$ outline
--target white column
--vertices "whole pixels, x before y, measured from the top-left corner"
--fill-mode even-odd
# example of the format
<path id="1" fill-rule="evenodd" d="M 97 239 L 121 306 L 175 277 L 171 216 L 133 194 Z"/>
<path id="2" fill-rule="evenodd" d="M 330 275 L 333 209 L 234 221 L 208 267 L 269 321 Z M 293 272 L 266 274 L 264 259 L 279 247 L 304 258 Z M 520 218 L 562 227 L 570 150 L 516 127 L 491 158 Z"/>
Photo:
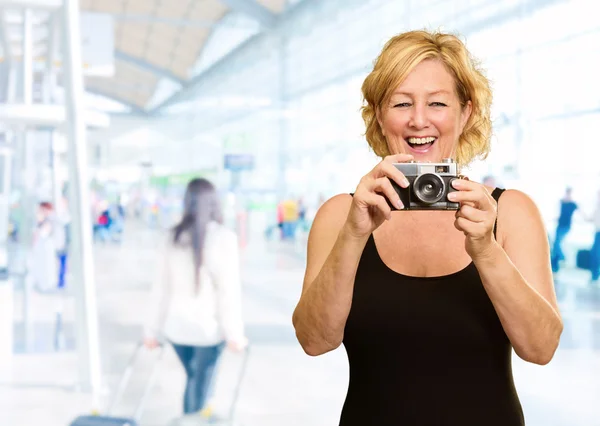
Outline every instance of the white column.
<path id="1" fill-rule="evenodd" d="M 23 80 L 22 78 L 23 86 L 23 102 L 27 105 L 32 104 L 33 78 L 33 33 L 32 10 L 28 8 L 23 10 Z"/>
<path id="2" fill-rule="evenodd" d="M 63 19 L 64 67 L 67 117 L 66 126 L 68 141 L 69 167 L 70 205 L 72 217 L 72 248 L 71 246 L 73 279 L 72 285 L 75 292 L 76 308 L 77 343 L 79 358 L 79 367 L 81 384 L 86 391 L 91 391 L 93 396 L 93 409 L 99 409 L 99 395 L 101 384 L 101 370 L 95 283 L 94 274 L 91 215 L 90 210 L 86 129 L 82 114 L 84 106 L 83 98 L 84 92 L 81 53 L 80 14 L 78 0 L 63 0 Z"/>

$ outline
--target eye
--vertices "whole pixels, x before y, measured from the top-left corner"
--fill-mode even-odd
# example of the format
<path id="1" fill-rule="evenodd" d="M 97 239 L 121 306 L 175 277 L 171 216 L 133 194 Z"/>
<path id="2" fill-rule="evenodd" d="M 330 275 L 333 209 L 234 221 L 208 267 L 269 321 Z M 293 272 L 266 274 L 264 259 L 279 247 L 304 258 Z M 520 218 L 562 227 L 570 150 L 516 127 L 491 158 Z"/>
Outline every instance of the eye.
<path id="1" fill-rule="evenodd" d="M 441 102 L 433 102 L 429 105 L 431 106 L 444 107 L 448 106 L 447 105 Z"/>
<path id="2" fill-rule="evenodd" d="M 411 105 L 410 103 L 406 102 L 401 102 L 403 103 L 399 103 L 395 105 L 393 106 L 395 107 L 410 107 Z"/>

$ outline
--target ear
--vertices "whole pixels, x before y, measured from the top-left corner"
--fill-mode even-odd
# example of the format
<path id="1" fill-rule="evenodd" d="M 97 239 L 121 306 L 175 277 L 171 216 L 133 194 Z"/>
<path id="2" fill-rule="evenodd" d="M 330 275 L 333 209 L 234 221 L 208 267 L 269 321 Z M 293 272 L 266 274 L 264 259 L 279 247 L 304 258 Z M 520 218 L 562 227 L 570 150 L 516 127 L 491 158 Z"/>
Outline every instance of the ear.
<path id="1" fill-rule="evenodd" d="M 381 108 L 379 107 L 377 107 L 375 111 L 376 111 L 376 118 L 378 122 L 382 135 L 386 137 L 385 132 L 382 122 L 382 115 Z"/>
<path id="2" fill-rule="evenodd" d="M 472 102 L 473 101 L 469 100 L 462 109 L 461 114 L 460 120 L 461 120 L 461 133 L 463 132 L 467 122 L 472 112 Z"/>

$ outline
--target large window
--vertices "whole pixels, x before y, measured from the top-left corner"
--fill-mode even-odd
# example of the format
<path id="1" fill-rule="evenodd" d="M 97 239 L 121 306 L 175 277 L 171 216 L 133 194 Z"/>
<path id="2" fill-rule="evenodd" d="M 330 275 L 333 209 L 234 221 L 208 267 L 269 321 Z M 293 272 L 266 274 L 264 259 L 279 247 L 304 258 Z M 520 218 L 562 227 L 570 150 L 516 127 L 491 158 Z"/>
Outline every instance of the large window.
<path id="1" fill-rule="evenodd" d="M 310 2 L 289 16 L 283 30 L 265 34 L 230 59 L 220 72 L 209 75 L 196 95 L 198 100 L 234 95 L 254 99 L 268 99 L 269 106 L 230 107 L 222 105 L 196 114 L 191 127 L 198 134 L 224 135 L 240 133 L 249 135 L 260 166 L 247 176 L 247 183 L 273 189 L 277 186 L 279 160 L 285 159 L 286 183 L 293 194 L 323 192 L 327 195 L 354 189 L 358 180 L 377 160 L 369 149 L 363 135 L 364 128 L 360 114 L 361 99 L 360 86 L 384 43 L 393 35 L 409 29 L 436 28 L 461 34 L 474 56 L 480 59 L 494 90 L 492 153 L 486 162 L 473 164 L 470 172 L 475 179 L 489 173 L 497 175 L 502 183 L 527 190 L 541 205 L 554 207 L 566 184 L 582 185 L 581 198 L 590 198 L 586 193 L 598 178 L 597 151 L 592 152 L 595 121 L 600 119 L 600 89 L 596 82 L 600 73 L 600 26 L 593 15 L 577 1 L 566 2 L 514 0 L 503 2 L 489 0 L 367 1 L 332 0 L 325 2 Z M 556 212 L 550 208 L 543 211 L 550 223 Z"/>

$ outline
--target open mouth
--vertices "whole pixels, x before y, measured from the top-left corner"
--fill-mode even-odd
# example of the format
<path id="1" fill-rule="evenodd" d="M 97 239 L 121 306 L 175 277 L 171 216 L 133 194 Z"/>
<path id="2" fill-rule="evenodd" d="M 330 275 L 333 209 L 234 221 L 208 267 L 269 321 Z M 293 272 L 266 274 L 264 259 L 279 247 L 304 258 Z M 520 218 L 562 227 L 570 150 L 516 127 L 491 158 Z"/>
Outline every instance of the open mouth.
<path id="1" fill-rule="evenodd" d="M 424 153 L 428 151 L 434 144 L 438 139 L 435 137 L 424 137 L 422 138 L 410 137 L 406 139 L 406 141 L 412 151 Z"/>

